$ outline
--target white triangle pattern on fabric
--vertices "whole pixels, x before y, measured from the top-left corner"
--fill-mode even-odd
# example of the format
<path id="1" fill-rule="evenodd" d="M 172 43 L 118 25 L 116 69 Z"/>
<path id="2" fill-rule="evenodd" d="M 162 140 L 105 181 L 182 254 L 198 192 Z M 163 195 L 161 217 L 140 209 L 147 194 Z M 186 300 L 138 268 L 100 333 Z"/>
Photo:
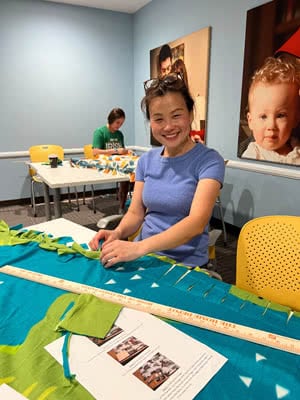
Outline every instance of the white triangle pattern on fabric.
<path id="1" fill-rule="evenodd" d="M 127 289 L 124 289 L 123 293 L 126 294 L 127 293 L 131 293 L 131 290 L 126 288 Z"/>
<path id="2" fill-rule="evenodd" d="M 131 280 L 136 280 L 141 279 L 143 278 L 139 275 L 138 274 L 134 275 L 134 276 L 129 279 Z"/>
<path id="3" fill-rule="evenodd" d="M 275 384 L 276 394 L 278 399 L 281 399 L 288 395 L 290 392 L 289 390 L 277 384 L 276 386 Z"/>
<path id="4" fill-rule="evenodd" d="M 119 267 L 115 269 L 117 270 L 116 271 L 126 270 L 125 269 L 124 267 Z"/>
<path id="5" fill-rule="evenodd" d="M 256 353 L 256 362 L 263 361 L 261 360 L 266 360 L 266 357 L 258 353 Z"/>
<path id="6" fill-rule="evenodd" d="M 113 279 L 111 279 L 104 284 L 114 284 L 117 282 Z"/>
<path id="7" fill-rule="evenodd" d="M 248 387 L 250 387 L 251 384 L 253 379 L 249 377 L 241 376 L 240 377 L 240 378 L 244 384 Z"/>
<path id="8" fill-rule="evenodd" d="M 153 284 L 151 286 L 152 288 L 156 288 L 160 286 L 156 283 L 154 282 L 153 282 Z"/>
<path id="9" fill-rule="evenodd" d="M 4 282 L 5 281 L 0 281 L 0 284 L 3 284 Z"/>
<path id="10" fill-rule="evenodd" d="M 141 271 L 146 269 L 143 267 L 139 267 L 138 270 Z"/>

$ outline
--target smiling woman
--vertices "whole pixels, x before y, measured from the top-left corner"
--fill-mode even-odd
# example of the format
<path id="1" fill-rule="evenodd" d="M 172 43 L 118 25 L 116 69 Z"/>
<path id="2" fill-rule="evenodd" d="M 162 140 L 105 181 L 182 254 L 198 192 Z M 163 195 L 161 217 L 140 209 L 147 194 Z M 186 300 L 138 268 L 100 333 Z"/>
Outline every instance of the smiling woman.
<path id="1" fill-rule="evenodd" d="M 198 131 L 206 126 L 207 97 L 208 87 L 209 65 L 210 39 L 211 31 L 209 26 L 205 28 L 176 39 L 150 50 L 150 78 L 163 77 L 173 72 L 181 72 L 184 80 L 189 88 L 190 93 L 195 102 L 194 107 L 194 117 L 192 123 L 192 129 Z M 160 145 L 151 132 L 151 144 L 156 146 Z"/>
<path id="2" fill-rule="evenodd" d="M 149 121 L 154 137 L 162 143 L 161 147 L 153 149 L 141 156 L 137 165 L 134 191 L 132 201 L 128 211 L 116 229 L 112 231 L 100 230 L 90 242 L 91 249 L 98 249 L 100 239 L 104 239 L 101 255 L 101 261 L 106 267 L 110 267 L 121 261 L 130 261 L 149 253 L 155 253 L 171 258 L 177 263 L 181 263 L 191 267 L 204 266 L 208 263 L 208 223 L 217 197 L 224 178 L 224 160 L 216 151 L 208 148 L 200 143 L 194 143 L 190 136 L 190 125 L 193 118 L 193 108 L 194 102 L 184 82 L 179 74 L 171 74 L 162 79 L 155 79 L 145 84 L 145 96 L 142 101 L 141 105 L 144 112 Z M 139 232 L 134 242 L 126 241 L 127 237 L 135 233 L 140 228 Z"/>
<path id="3" fill-rule="evenodd" d="M 166 145 L 165 150 L 165 156 L 177 156 L 183 154 L 193 148 L 194 144 L 190 137 L 190 126 L 193 119 L 193 111 L 194 101 L 192 99 L 181 74 L 177 73 L 172 73 L 161 79 L 154 79 L 145 84 L 146 95 L 143 100 L 142 105 L 147 117 L 150 121 L 153 136 L 159 142 Z"/>

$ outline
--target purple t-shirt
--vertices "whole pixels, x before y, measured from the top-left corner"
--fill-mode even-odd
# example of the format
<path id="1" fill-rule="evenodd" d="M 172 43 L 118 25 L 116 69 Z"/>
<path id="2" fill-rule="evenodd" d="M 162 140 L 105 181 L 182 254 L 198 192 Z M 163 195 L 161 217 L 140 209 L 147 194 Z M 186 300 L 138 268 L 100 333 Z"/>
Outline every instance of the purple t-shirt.
<path id="1" fill-rule="evenodd" d="M 223 184 L 225 166 L 223 158 L 215 151 L 199 143 L 188 152 L 181 156 L 175 157 L 161 157 L 162 147 L 153 149 L 141 156 L 137 165 L 135 180 L 144 182 L 143 201 L 147 211 L 143 225 L 140 233 L 136 240 L 141 240 L 164 231 L 188 215 L 197 185 L 199 180 L 207 178 L 214 179 Z M 206 227 L 205 231 L 188 242 L 178 247 L 157 253 L 171 258 L 178 262 L 192 267 L 199 266 L 206 264 L 208 260 L 208 232 Z"/>

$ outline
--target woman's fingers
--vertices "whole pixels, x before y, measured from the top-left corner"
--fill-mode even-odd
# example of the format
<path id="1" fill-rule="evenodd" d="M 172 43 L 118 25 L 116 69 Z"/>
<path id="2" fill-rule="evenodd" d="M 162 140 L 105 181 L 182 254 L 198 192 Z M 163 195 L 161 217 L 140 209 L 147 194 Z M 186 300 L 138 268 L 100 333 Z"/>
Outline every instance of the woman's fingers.
<path id="1" fill-rule="evenodd" d="M 104 257 L 102 253 L 102 255 L 100 259 L 101 262 L 105 268 L 107 268 L 113 266 L 117 261 L 117 256 L 114 256 L 112 252 L 111 253 L 107 253 Z"/>
<path id="2" fill-rule="evenodd" d="M 89 246 L 92 250 L 96 251 L 94 250 L 97 250 L 98 246 L 98 242 L 100 242 L 95 238 L 94 238 L 89 242 Z"/>
<path id="3" fill-rule="evenodd" d="M 118 262 L 127 260 L 123 257 L 121 257 L 121 254 L 124 254 L 124 250 L 123 252 L 122 249 L 127 242 L 122 241 L 118 240 L 116 240 L 109 242 L 105 242 L 102 248 L 102 250 L 100 260 L 101 262 L 106 268 L 114 265 Z"/>
<path id="4" fill-rule="evenodd" d="M 111 249 L 111 245 L 109 248 L 107 243 L 106 246 L 103 246 L 100 259 L 101 262 L 105 267 L 109 265 L 114 257 L 113 250 Z"/>
<path id="5" fill-rule="evenodd" d="M 137 249 L 138 243 L 120 240 L 114 240 L 110 242 L 105 242 L 103 245 L 101 254 L 100 259 L 101 263 L 107 268 L 112 266 L 120 262 L 124 262 L 133 260 L 137 258 L 142 255 Z"/>
<path id="6" fill-rule="evenodd" d="M 97 249 L 98 251 L 99 245 L 102 245 L 105 235 L 104 231 L 99 230 L 91 240 L 89 243 L 89 247 L 93 250 L 96 251 Z"/>
<path id="7" fill-rule="evenodd" d="M 108 268 L 114 265 L 116 262 L 114 259 L 114 257 L 113 257 L 109 259 L 104 263 L 103 261 L 102 263 L 104 267 L 104 268 Z"/>

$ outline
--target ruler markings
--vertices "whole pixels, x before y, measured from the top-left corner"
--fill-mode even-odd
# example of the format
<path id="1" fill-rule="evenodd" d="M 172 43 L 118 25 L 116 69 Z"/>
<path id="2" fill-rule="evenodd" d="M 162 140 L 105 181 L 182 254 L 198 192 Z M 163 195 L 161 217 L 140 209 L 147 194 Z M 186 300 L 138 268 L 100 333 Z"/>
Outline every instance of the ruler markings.
<path id="1" fill-rule="evenodd" d="M 1 268 L 0 271 L 5 274 L 32 281 L 49 286 L 79 294 L 91 294 L 103 300 L 119 304 L 123 306 L 180 322 L 209 330 L 273 348 L 300 355 L 300 340 L 257 329 L 247 326 L 237 324 L 233 322 L 222 320 L 181 309 L 121 294 L 56 277 L 7 265 Z"/>

